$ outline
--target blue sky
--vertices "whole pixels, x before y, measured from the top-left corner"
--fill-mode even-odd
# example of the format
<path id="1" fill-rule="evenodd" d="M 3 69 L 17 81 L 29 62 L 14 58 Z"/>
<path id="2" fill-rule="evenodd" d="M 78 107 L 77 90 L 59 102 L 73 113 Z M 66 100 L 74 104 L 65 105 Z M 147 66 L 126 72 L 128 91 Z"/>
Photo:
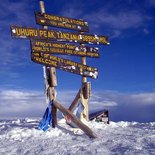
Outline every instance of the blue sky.
<path id="1" fill-rule="evenodd" d="M 155 7 L 155 0 L 116 0 L 108 0 L 110 1 L 100 0 L 58 0 L 60 1 L 53 0 L 49 1 L 45 0 L 46 13 L 86 20 L 89 23 L 90 33 L 105 35 L 109 35 L 110 45 L 108 46 L 99 46 L 101 56 L 99 59 L 93 58 L 87 58 L 87 64 L 94 67 L 97 67 L 99 71 L 99 76 L 97 80 L 87 78 L 92 84 L 92 97 L 90 103 L 90 109 L 107 108 L 111 111 L 111 119 L 116 120 L 155 121 L 155 117 L 152 109 L 155 108 L 155 28 L 155 15 L 154 11 Z M 35 24 L 34 11 L 39 11 L 39 7 L 38 0 L 31 1 L 29 0 L 5 0 L 0 7 L 0 19 L 1 23 L 0 28 L 0 55 L 0 104 L 1 108 L 0 112 L 0 116 L 4 117 L 19 116 L 41 116 L 46 105 L 44 99 L 44 86 L 42 70 L 42 66 L 31 62 L 30 57 L 30 45 L 29 40 L 12 39 L 10 33 L 10 26 L 11 24 L 15 25 L 40 28 L 41 26 Z M 81 85 L 81 76 L 57 70 L 58 88 L 57 86 L 58 99 L 66 104 L 71 101 Z M 64 57 L 80 63 L 80 58 L 76 57 L 70 57 Z M 32 112 L 32 108 L 39 104 L 41 106 L 37 107 L 38 112 Z M 12 109 L 8 108 L 12 103 Z M 28 109 L 23 109 L 24 105 Z M 8 110 L 10 114 L 6 114 Z"/>

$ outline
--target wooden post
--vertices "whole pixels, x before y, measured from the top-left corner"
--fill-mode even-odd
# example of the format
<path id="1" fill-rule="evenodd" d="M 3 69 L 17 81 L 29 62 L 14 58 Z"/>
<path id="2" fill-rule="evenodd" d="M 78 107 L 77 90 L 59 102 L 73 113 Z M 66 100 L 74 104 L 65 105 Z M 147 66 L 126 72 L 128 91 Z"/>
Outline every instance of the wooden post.
<path id="1" fill-rule="evenodd" d="M 55 67 L 51 67 L 49 73 L 50 71 L 50 86 L 52 87 L 56 87 L 57 85 L 56 71 Z"/>
<path id="2" fill-rule="evenodd" d="M 97 138 L 97 136 L 89 127 L 82 123 L 83 122 L 79 120 L 72 112 L 61 105 L 58 101 L 54 100 L 54 103 L 53 103 L 55 107 L 61 111 L 64 115 L 68 115 L 75 124 L 82 130 L 87 134 L 85 135 L 87 135 L 91 138 Z"/>
<path id="3" fill-rule="evenodd" d="M 87 77 L 82 76 L 82 87 L 84 82 L 85 84 L 87 81 Z M 86 65 L 86 57 L 82 57 L 81 60 L 82 64 L 85 65 Z"/>
<path id="4" fill-rule="evenodd" d="M 56 98 L 56 93 L 55 89 L 57 85 L 56 71 L 55 67 L 50 67 L 52 68 L 46 67 L 44 65 L 43 69 L 45 73 L 45 76 L 48 76 L 45 80 L 49 79 L 48 80 L 48 87 L 46 84 L 46 90 L 49 92 L 45 94 L 49 95 L 46 97 L 49 98 L 49 101 L 55 100 Z M 57 125 L 57 109 L 52 103 L 52 126 L 54 129 L 55 125 Z M 41 13 L 45 13 L 45 9 L 44 2 L 43 0 L 40 0 L 39 5 L 40 5 L 40 9 Z M 48 27 L 47 26 L 43 26 L 44 29 L 48 29 Z M 47 83 L 46 80 L 45 83 Z"/>
<path id="5" fill-rule="evenodd" d="M 85 82 L 87 83 L 83 83 L 83 89 L 82 87 L 83 93 L 83 95 L 85 99 L 89 99 L 91 94 L 91 83 L 89 82 Z"/>
<path id="6" fill-rule="evenodd" d="M 86 99 L 82 97 L 81 100 L 82 103 L 84 107 L 84 111 L 82 115 L 81 113 L 81 120 L 83 119 L 87 119 L 85 120 L 89 121 L 89 117 L 88 106 L 88 98 Z M 83 88 L 85 87 L 85 83 L 87 83 L 87 77 L 82 76 L 82 91 L 83 97 L 85 93 L 86 94 L 87 93 L 85 88 L 84 90 Z M 86 65 L 86 57 L 82 57 L 81 59 L 81 63 L 84 65 Z M 81 34 L 83 33 L 82 31 Z"/>
<path id="7" fill-rule="evenodd" d="M 87 124 L 88 124 L 89 118 L 88 105 L 88 99 L 85 99 L 84 97 L 84 93 L 83 90 L 80 97 L 81 101 L 81 102 L 84 108 L 84 109 L 80 116 L 80 120 L 84 120 L 82 121 L 86 123 Z M 85 120 L 86 120 L 86 121 L 85 122 Z"/>

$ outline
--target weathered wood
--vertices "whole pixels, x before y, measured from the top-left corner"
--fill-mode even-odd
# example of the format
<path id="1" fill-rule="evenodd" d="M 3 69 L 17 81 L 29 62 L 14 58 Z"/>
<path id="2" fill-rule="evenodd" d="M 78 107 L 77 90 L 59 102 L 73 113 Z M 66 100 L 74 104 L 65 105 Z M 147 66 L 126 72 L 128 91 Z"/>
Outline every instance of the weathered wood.
<path id="1" fill-rule="evenodd" d="M 83 93 L 83 95 L 85 99 L 89 99 L 89 98 L 91 94 L 90 95 L 91 91 L 91 83 L 90 82 L 87 82 L 83 83 L 83 89 L 82 87 Z"/>
<path id="2" fill-rule="evenodd" d="M 89 31 L 88 26 L 88 22 L 84 21 L 85 20 L 76 19 L 65 17 L 55 15 L 51 14 L 45 14 L 44 12 L 44 14 L 37 12 L 35 12 L 36 22 L 37 24 L 41 25 L 45 25 L 63 28 L 71 29 L 81 31 L 87 32 Z"/>
<path id="3" fill-rule="evenodd" d="M 54 100 L 56 98 L 55 89 L 54 87 L 49 87 L 49 97 L 50 101 Z"/>
<path id="4" fill-rule="evenodd" d="M 53 104 L 52 107 L 52 126 L 54 129 L 57 124 L 57 109 Z"/>
<path id="5" fill-rule="evenodd" d="M 50 67 L 50 77 L 49 77 L 51 82 L 50 83 L 51 86 L 49 87 L 50 97 L 50 101 L 54 100 L 56 97 L 56 93 L 55 88 L 57 84 L 56 78 L 55 69 L 53 66 L 51 69 Z M 54 105 L 53 103 L 52 106 L 52 126 L 54 129 L 57 124 L 57 109 Z"/>
<path id="6" fill-rule="evenodd" d="M 82 92 L 80 96 L 82 105 L 84 106 L 84 110 L 81 114 L 81 118 L 79 119 L 83 120 L 86 119 L 84 120 L 89 121 L 88 106 L 88 99 L 85 99 L 84 96 L 86 97 L 86 93 L 87 93 L 85 88 L 84 90 L 85 86 L 85 83 L 87 83 L 87 78 L 88 77 L 84 76 L 82 78 Z M 86 57 L 82 57 L 81 59 L 81 63 L 84 65 L 86 65 Z M 83 34 L 83 32 L 80 33 Z M 85 44 L 80 44 L 83 45 Z"/>
<path id="7" fill-rule="evenodd" d="M 86 65 L 86 57 L 82 57 L 81 59 L 81 63 L 84 65 Z M 83 84 L 83 83 L 87 82 L 87 80 L 86 76 L 83 76 L 82 79 L 82 86 Z"/>
<path id="8" fill-rule="evenodd" d="M 77 56 L 84 57 L 82 56 L 93 58 L 98 58 L 100 56 L 99 51 L 100 50 L 96 47 L 94 47 L 83 45 L 81 45 L 66 43 L 57 42 L 46 40 L 31 39 L 31 41 L 30 43 L 32 52 L 39 52 L 52 54 L 65 55 Z"/>
<path id="9" fill-rule="evenodd" d="M 55 67 L 50 67 L 52 68 L 48 68 L 48 74 L 44 76 L 47 76 L 46 80 L 47 78 L 48 80 L 48 86 L 50 87 L 45 89 L 50 92 L 46 93 L 50 96 L 46 96 L 48 97 L 47 98 L 49 97 L 50 102 L 51 101 L 55 99 L 56 97 L 55 87 L 57 86 L 56 71 Z M 56 107 L 52 104 L 52 126 L 54 129 L 57 124 L 57 111 Z M 41 13 L 45 13 L 45 10 L 44 1 L 42 0 L 39 1 L 40 9 Z M 43 26 L 43 28 L 47 30 L 48 28 L 47 26 Z M 42 68 L 45 70 L 47 70 L 47 67 Z M 46 86 L 47 88 L 47 85 Z"/>
<path id="10" fill-rule="evenodd" d="M 74 108 L 77 104 L 80 98 L 81 88 L 78 93 L 72 103 L 69 108 L 70 111 L 73 111 Z"/>
<path id="11" fill-rule="evenodd" d="M 86 133 L 86 135 L 90 137 L 91 138 L 97 138 L 97 135 L 87 126 L 80 121 L 71 111 L 67 109 L 58 102 L 59 101 L 54 100 L 53 103 L 55 107 L 61 111 L 64 115 L 68 115 L 75 124 L 82 130 Z"/>
<path id="12" fill-rule="evenodd" d="M 69 108 L 70 111 L 73 111 L 74 108 L 77 104 L 79 100 L 81 100 L 81 104 L 82 103 L 84 107 L 84 111 L 81 115 L 81 117 L 87 120 L 88 121 L 89 121 L 89 117 L 88 104 L 88 100 L 90 96 L 90 82 L 85 82 L 87 83 L 83 83 L 83 85 L 82 89 L 80 89 L 78 93 L 72 103 Z"/>
<path id="13" fill-rule="evenodd" d="M 45 13 L 45 10 L 44 1 L 42 0 L 39 1 L 40 7 L 40 9 L 41 13 Z"/>
<path id="14" fill-rule="evenodd" d="M 53 67 L 51 67 L 50 70 L 50 86 L 52 87 L 56 87 L 57 85 L 56 71 L 57 70 Z"/>
<path id="15" fill-rule="evenodd" d="M 30 39 L 43 39 L 56 41 L 65 42 L 80 43 L 93 44 L 104 45 L 108 45 L 109 43 L 108 38 L 107 36 L 91 34 L 83 34 L 72 32 L 60 31 L 49 29 L 51 30 L 40 29 L 27 27 L 23 27 L 12 25 L 11 26 L 11 34 L 13 38 L 17 38 Z"/>
<path id="16" fill-rule="evenodd" d="M 86 119 L 84 120 L 89 121 L 89 117 L 88 106 L 88 99 L 85 99 L 83 95 L 83 90 L 82 93 L 80 95 L 81 102 L 84 108 L 83 112 L 81 114 L 81 119 L 80 117 L 81 120 Z"/>
<path id="17" fill-rule="evenodd" d="M 87 99 L 84 99 L 82 91 L 83 87 L 82 89 L 80 89 L 78 93 L 72 103 L 69 108 L 70 111 L 74 111 L 73 110 L 78 103 L 79 100 L 81 100 L 81 104 L 82 103 L 84 107 L 84 111 L 81 113 L 80 118 L 81 122 L 84 118 L 85 119 L 88 121 L 89 120 L 88 113 L 88 103 L 87 105 L 88 101 Z"/>
<path id="18" fill-rule="evenodd" d="M 98 75 L 98 69 L 96 68 L 84 65 L 81 64 L 74 61 L 68 60 L 70 59 L 66 59 L 59 57 L 58 57 L 48 54 L 37 52 L 32 52 L 31 55 L 31 60 L 37 63 L 51 67 L 56 67 L 57 69 L 61 69 L 61 70 L 69 72 L 75 74 L 83 76 L 85 76 L 95 79 L 97 79 Z"/>

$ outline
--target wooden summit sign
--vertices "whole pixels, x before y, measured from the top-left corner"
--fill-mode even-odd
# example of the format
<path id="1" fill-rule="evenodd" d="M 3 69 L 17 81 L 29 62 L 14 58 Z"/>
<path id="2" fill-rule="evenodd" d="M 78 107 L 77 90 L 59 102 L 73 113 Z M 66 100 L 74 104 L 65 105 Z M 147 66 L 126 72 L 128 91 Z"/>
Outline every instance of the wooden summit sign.
<path id="1" fill-rule="evenodd" d="M 11 33 L 12 37 L 17 38 L 26 38 L 43 39 L 47 39 L 56 41 L 73 42 L 79 43 L 96 44 L 109 44 L 107 36 L 98 35 L 90 34 L 85 34 L 69 32 L 60 31 L 50 30 L 41 29 L 31 28 L 15 26 L 11 26 Z"/>
<path id="2" fill-rule="evenodd" d="M 50 14 L 35 12 L 36 22 L 37 24 L 41 25 L 45 25 L 57 27 L 71 29 L 80 31 L 84 32 L 88 32 L 89 31 L 88 26 L 88 22 L 87 22 L 83 20 L 76 19 L 65 17 L 58 16 Z"/>
<path id="3" fill-rule="evenodd" d="M 74 44 L 62 43 L 56 42 L 52 42 L 45 40 L 37 40 L 31 39 L 31 48 L 32 52 L 40 52 L 52 54 L 57 54 L 70 55 L 81 56 L 85 56 L 94 58 L 98 58 L 99 56 L 99 49 L 94 47 L 84 46 L 86 45 L 79 45 L 81 46 Z"/>
<path id="4" fill-rule="evenodd" d="M 11 34 L 13 38 L 21 38 L 30 39 L 31 43 L 31 60 L 36 63 L 44 65 L 43 68 L 45 84 L 45 92 L 46 98 L 48 103 L 51 102 L 52 123 L 52 127 L 55 127 L 57 124 L 57 108 L 64 114 L 65 118 L 70 118 L 71 122 L 85 132 L 88 136 L 92 138 L 96 138 L 96 134 L 94 134 L 92 130 L 84 123 L 89 120 L 88 111 L 88 101 L 90 96 L 91 86 L 89 82 L 87 82 L 87 77 L 94 78 L 92 79 L 97 79 L 98 75 L 98 71 L 97 68 L 91 67 L 86 65 L 86 57 L 97 58 L 99 57 L 99 49 L 91 46 L 90 47 L 83 44 L 86 44 L 109 45 L 108 36 L 91 34 L 85 33 L 83 32 L 88 32 L 88 23 L 85 21 L 80 19 L 76 19 L 49 14 L 45 13 L 44 0 L 39 0 L 40 12 L 35 12 L 36 23 L 40 25 L 44 25 L 42 29 L 26 27 L 17 26 L 13 25 L 11 27 Z M 78 92 L 78 93 L 68 109 L 62 106 L 56 99 L 56 89 L 57 83 L 56 72 L 56 68 L 61 70 L 80 75 L 82 76 L 82 83 L 81 87 Z M 57 54 L 77 56 L 81 56 L 81 64 L 70 60 L 55 56 L 52 54 Z M 79 118 L 73 114 L 73 110 L 79 102 L 82 104 L 83 110 L 80 114 Z M 63 28 L 65 28 L 80 31 L 78 32 L 66 32 L 61 30 Z M 62 28 L 59 30 L 53 30 L 48 28 L 47 26 L 57 27 L 58 28 Z M 67 43 L 61 43 L 65 41 Z"/>
<path id="5" fill-rule="evenodd" d="M 32 61 L 36 62 L 37 63 L 45 65 L 50 67 L 54 67 L 59 69 L 73 73 L 84 76 L 89 77 L 96 79 L 98 76 L 98 72 L 97 68 L 95 68 L 85 65 L 79 63 L 66 59 L 54 56 L 49 54 L 45 54 L 38 52 L 33 52 L 35 53 L 31 53 L 31 57 Z"/>

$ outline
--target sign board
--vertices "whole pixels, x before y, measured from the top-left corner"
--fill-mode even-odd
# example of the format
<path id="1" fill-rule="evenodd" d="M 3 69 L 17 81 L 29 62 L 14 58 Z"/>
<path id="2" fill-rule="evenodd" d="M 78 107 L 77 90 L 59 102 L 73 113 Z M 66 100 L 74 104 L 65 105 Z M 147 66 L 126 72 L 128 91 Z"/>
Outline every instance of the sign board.
<path id="1" fill-rule="evenodd" d="M 40 12 L 35 12 L 36 23 L 40 25 L 44 25 L 45 27 L 45 25 L 57 27 L 71 29 L 80 31 L 84 32 L 88 32 L 89 31 L 88 28 L 88 22 L 84 21 L 85 20 L 80 20 L 71 18 L 58 16 L 50 14 L 42 13 L 44 14 L 38 13 Z"/>
<path id="2" fill-rule="evenodd" d="M 95 68 L 85 65 L 72 61 L 67 59 L 61 58 L 48 54 L 43 54 L 39 52 L 33 52 L 35 53 L 31 53 L 31 57 L 32 61 L 36 62 L 37 63 L 42 64 L 46 66 L 53 67 L 76 74 L 83 76 L 90 77 L 96 79 L 97 79 L 98 73 L 98 72 L 97 68 Z"/>
<path id="3" fill-rule="evenodd" d="M 86 46 L 85 45 L 81 45 L 79 46 L 75 44 L 62 43 L 56 42 L 52 42 L 44 40 L 37 40 L 31 39 L 31 46 L 32 52 L 40 52 L 52 54 L 58 54 L 69 55 L 82 56 L 86 57 L 84 56 L 91 57 L 99 57 L 99 55 L 98 48 Z"/>
<path id="4" fill-rule="evenodd" d="M 73 42 L 80 43 L 97 44 L 109 44 L 107 36 L 96 35 L 90 34 L 84 34 L 69 32 L 59 31 L 53 30 L 49 30 L 41 29 L 31 28 L 15 26 L 11 26 L 11 33 L 12 37 L 19 38 L 26 38 L 43 39 L 47 39 L 56 41 Z"/>

